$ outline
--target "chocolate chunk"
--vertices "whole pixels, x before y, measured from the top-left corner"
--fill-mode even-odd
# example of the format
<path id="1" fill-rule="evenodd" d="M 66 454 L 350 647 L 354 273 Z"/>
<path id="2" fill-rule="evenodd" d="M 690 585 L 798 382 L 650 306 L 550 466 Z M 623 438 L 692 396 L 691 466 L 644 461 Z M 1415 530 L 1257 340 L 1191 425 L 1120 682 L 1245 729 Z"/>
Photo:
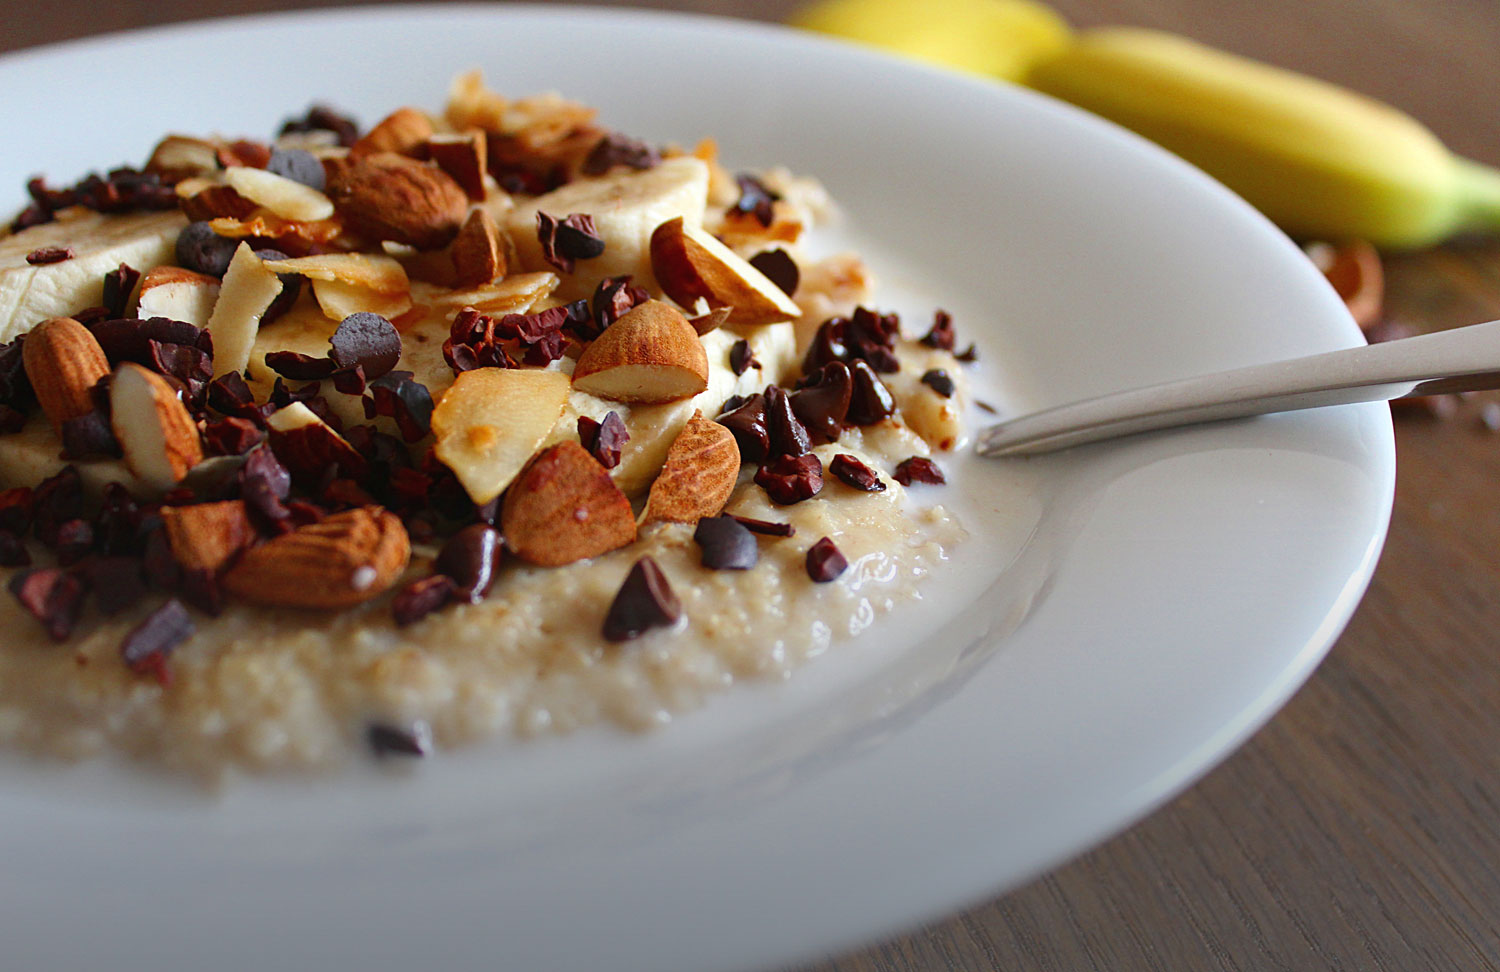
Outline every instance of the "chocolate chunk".
<path id="1" fill-rule="evenodd" d="M 795 529 L 793 524 L 763 520 L 731 514 L 725 514 L 755 534 L 779 537 L 790 537 L 795 535 Z"/>
<path id="2" fill-rule="evenodd" d="M 933 325 L 927 334 L 920 339 L 921 343 L 929 347 L 941 350 L 953 351 L 956 336 L 953 326 L 951 315 L 940 309 L 935 312 Z"/>
<path id="3" fill-rule="evenodd" d="M 789 297 L 794 295 L 800 283 L 800 271 L 794 259 L 783 248 L 773 248 L 758 253 L 750 259 L 749 263 L 766 277 Z"/>
<path id="4" fill-rule="evenodd" d="M 700 546 L 702 566 L 717 570 L 735 569 L 740 570 L 752 568 L 757 563 L 759 550 L 754 534 L 732 516 L 723 515 L 714 517 L 705 517 L 699 520 L 692 539 Z"/>
<path id="5" fill-rule="evenodd" d="M 943 369 L 932 369 L 927 371 L 921 376 L 920 381 L 942 397 L 951 398 L 955 391 L 955 384 L 952 378 Z"/>
<path id="6" fill-rule="evenodd" d="M 836 441 L 842 433 L 851 400 L 853 385 L 849 367 L 842 362 L 835 361 L 808 375 L 801 387 L 790 396 L 791 409 L 811 434 L 826 442 Z"/>
<path id="7" fill-rule="evenodd" d="M 862 360 L 854 360 L 849 365 L 852 382 L 851 397 L 846 419 L 849 424 L 863 426 L 875 424 L 894 414 L 896 407 L 894 397 L 868 363 Z"/>
<path id="8" fill-rule="evenodd" d="M 399 627 L 405 627 L 448 605 L 457 596 L 458 590 L 453 579 L 443 574 L 435 574 L 406 584 L 393 598 L 392 609 L 394 620 Z"/>
<path id="9" fill-rule="evenodd" d="M 726 401 L 726 411 L 715 420 L 730 430 L 736 440 L 743 460 L 749 462 L 761 462 L 770 455 L 770 440 L 768 428 L 766 403 L 764 395 L 757 393 L 740 402 L 731 409 Z"/>
<path id="10" fill-rule="evenodd" d="M 937 465 L 927 458 L 915 456 L 899 462 L 892 477 L 903 486 L 909 486 L 915 482 L 939 485 L 946 483 L 945 477 Z"/>
<path id="11" fill-rule="evenodd" d="M 55 641 L 64 641 L 70 636 L 81 614 L 86 587 L 79 577 L 60 567 L 29 569 L 12 577 L 8 585 L 10 591 L 25 609 L 44 625 L 50 637 Z"/>
<path id="12" fill-rule="evenodd" d="M 812 447 L 811 437 L 806 427 L 793 412 L 789 397 L 781 386 L 769 385 L 764 392 L 767 431 L 769 436 L 769 456 L 799 456 L 809 452 Z"/>
<path id="13" fill-rule="evenodd" d="M 430 729 L 426 722 L 419 720 L 407 727 L 399 727 L 381 723 L 373 723 L 368 726 L 366 733 L 367 742 L 374 754 L 380 758 L 392 756 L 425 757 L 433 751 L 433 742 Z"/>
<path id="14" fill-rule="evenodd" d="M 770 190 L 759 179 L 747 174 L 740 174 L 735 177 L 741 194 L 733 207 L 733 211 L 753 216 L 762 227 L 769 227 L 774 219 L 774 203 L 780 200 L 780 195 Z"/>
<path id="15" fill-rule="evenodd" d="M 341 369 L 351 369 L 359 365 L 367 379 L 379 378 L 392 370 L 401 358 L 401 337 L 393 324 L 383 316 L 370 312 L 359 312 L 343 318 L 330 339 L 331 349 L 328 357 Z"/>
<path id="16" fill-rule="evenodd" d="M 733 344 L 728 354 L 729 366 L 736 376 L 741 375 L 751 367 L 761 368 L 761 364 L 754 356 L 746 339 L 740 339 Z"/>
<path id="17" fill-rule="evenodd" d="M 48 265 L 72 259 L 75 255 L 74 251 L 69 247 L 59 247 L 53 246 L 38 248 L 29 252 L 26 257 L 26 263 L 33 265 Z"/>
<path id="18" fill-rule="evenodd" d="M 597 233 L 592 216 L 578 213 L 571 214 L 560 220 L 550 214 L 539 210 L 536 215 L 538 239 L 542 249 L 544 260 L 561 273 L 572 273 L 577 260 L 591 259 L 600 256 L 605 250 L 605 241 Z"/>
<path id="19" fill-rule="evenodd" d="M 614 469 L 620 462 L 623 446 L 630 438 L 623 420 L 612 409 L 601 422 L 586 416 L 580 416 L 577 423 L 580 443 L 606 469 Z"/>
<path id="20" fill-rule="evenodd" d="M 783 455 L 760 467 L 755 476 L 755 482 L 763 487 L 774 502 L 780 505 L 790 505 L 807 499 L 817 494 L 823 486 L 822 465 L 816 454 L 809 453 L 799 456 Z"/>
<path id="21" fill-rule="evenodd" d="M 851 455 L 847 454 L 838 454 L 830 462 L 828 468 L 839 480 L 856 489 L 867 492 L 876 492 L 885 490 L 886 486 L 874 469 Z"/>
<path id="22" fill-rule="evenodd" d="M 610 132 L 598 141 L 585 158 L 581 168 L 582 174 L 594 176 L 601 175 L 618 166 L 623 165 L 638 170 L 651 169 L 662 161 L 660 155 L 655 149 L 640 141 L 616 132 Z"/>
<path id="23" fill-rule="evenodd" d="M 478 603 L 486 597 L 495 580 L 495 575 L 502 561 L 503 541 L 500 532 L 488 524 L 478 523 L 463 528 L 444 545 L 435 563 L 435 571 L 452 579 L 457 597 L 470 603 Z"/>
<path id="24" fill-rule="evenodd" d="M 848 568 L 848 561 L 830 538 L 825 536 L 816 542 L 808 551 L 806 558 L 806 567 L 809 577 L 816 583 L 832 582 Z"/>
<path id="25" fill-rule="evenodd" d="M 653 559 L 644 556 L 634 564 L 608 610 L 603 627 L 603 635 L 607 641 L 617 642 L 635 638 L 654 627 L 671 627 L 682 615 L 681 605 L 662 571 Z"/>
<path id="26" fill-rule="evenodd" d="M 805 355 L 802 366 L 804 374 L 811 374 L 826 365 L 835 361 L 850 361 L 850 353 L 843 339 L 847 323 L 847 319 L 835 317 L 823 322 L 817 329 Z"/>

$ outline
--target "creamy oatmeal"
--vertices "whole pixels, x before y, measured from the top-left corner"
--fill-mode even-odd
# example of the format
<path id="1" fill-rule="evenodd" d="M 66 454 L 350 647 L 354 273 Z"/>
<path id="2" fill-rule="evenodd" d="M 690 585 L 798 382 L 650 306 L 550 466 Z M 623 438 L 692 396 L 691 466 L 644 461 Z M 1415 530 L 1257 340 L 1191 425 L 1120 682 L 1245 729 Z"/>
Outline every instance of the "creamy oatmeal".
<path id="1" fill-rule="evenodd" d="M 190 772 L 333 767 L 362 752 L 419 754 L 509 732 L 525 737 L 604 722 L 639 730 L 664 722 L 743 678 L 778 678 L 911 596 L 965 534 L 941 504 L 941 455 L 963 443 L 964 363 L 945 313 L 913 329 L 878 308 L 871 272 L 855 254 L 818 255 L 809 241 L 834 210 L 818 183 L 780 170 L 732 177 L 707 141 L 691 152 L 650 147 L 598 125 L 591 110 L 553 95 L 508 101 L 466 74 L 440 116 L 404 107 L 364 133 L 325 108 L 288 124 L 274 144 L 170 135 L 144 167 L 54 191 L 39 182 L 0 250 L 0 399 L 0 625 L 0 742 L 28 751 L 74 758 L 112 750 Z"/>

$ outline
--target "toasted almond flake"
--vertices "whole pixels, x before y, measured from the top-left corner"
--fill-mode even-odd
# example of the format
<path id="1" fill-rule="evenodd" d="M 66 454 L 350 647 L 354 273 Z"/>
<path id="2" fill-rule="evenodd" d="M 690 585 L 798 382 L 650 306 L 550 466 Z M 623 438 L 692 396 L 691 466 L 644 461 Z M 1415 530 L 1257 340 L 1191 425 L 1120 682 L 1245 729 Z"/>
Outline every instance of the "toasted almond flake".
<path id="1" fill-rule="evenodd" d="M 282 282 L 246 243 L 241 243 L 235 252 L 221 285 L 219 294 L 206 326 L 214 341 L 214 376 L 218 377 L 231 372 L 243 372 L 247 366 L 261 319 L 271 303 L 282 290 Z"/>
<path id="2" fill-rule="evenodd" d="M 293 221 L 317 221 L 327 219 L 333 215 L 334 207 L 330 199 L 320 191 L 289 178 L 266 170 L 240 166 L 226 170 L 225 178 L 230 187 L 244 197 L 264 207 L 281 218 Z"/>
<path id="3" fill-rule="evenodd" d="M 412 309 L 410 293 L 385 293 L 356 284 L 335 280 L 313 279 L 312 284 L 314 295 L 325 316 L 332 320 L 339 321 L 352 314 L 362 312 L 376 313 L 388 319 L 399 317 Z"/>
<path id="4" fill-rule="evenodd" d="M 409 280 L 403 266 L 394 258 L 381 254 L 359 253 L 332 253 L 285 259 L 264 261 L 264 267 L 275 273 L 295 273 L 315 281 L 338 281 L 359 286 L 384 294 L 407 294 L 410 290 Z"/>

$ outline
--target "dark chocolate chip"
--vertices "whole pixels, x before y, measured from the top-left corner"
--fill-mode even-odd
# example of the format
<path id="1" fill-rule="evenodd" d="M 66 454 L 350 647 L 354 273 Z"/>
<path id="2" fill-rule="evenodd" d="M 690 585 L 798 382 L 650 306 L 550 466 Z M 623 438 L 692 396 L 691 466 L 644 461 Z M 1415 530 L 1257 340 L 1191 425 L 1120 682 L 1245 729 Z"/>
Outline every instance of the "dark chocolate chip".
<path id="1" fill-rule="evenodd" d="M 650 169 L 661 162 L 660 154 L 653 148 L 642 142 L 619 133 L 612 132 L 607 134 L 596 143 L 584 160 L 581 170 L 584 175 L 602 175 L 617 166 L 622 165 L 638 170 Z"/>
<path id="2" fill-rule="evenodd" d="M 794 259 L 783 248 L 773 248 L 758 253 L 748 261 L 751 265 L 760 272 L 788 296 L 794 295 L 800 283 L 800 271 Z"/>
<path id="3" fill-rule="evenodd" d="M 360 312 L 344 317 L 329 340 L 331 347 L 329 358 L 341 369 L 351 369 L 359 365 L 367 379 L 379 378 L 392 370 L 401 358 L 401 336 L 389 319 L 371 312 Z"/>
<path id="4" fill-rule="evenodd" d="M 300 274 L 287 272 L 276 274 L 283 287 L 263 312 L 260 321 L 261 328 L 268 325 L 281 317 L 295 305 L 302 291 L 304 279 Z M 288 255 L 276 249 L 258 246 L 252 241 L 256 254 L 262 261 L 287 259 Z"/>
<path id="5" fill-rule="evenodd" d="M 735 569 L 742 570 L 754 567 L 758 560 L 758 545 L 752 532 L 730 515 L 701 518 L 696 527 L 693 538 L 700 547 L 702 566 L 717 570 Z"/>
<path id="6" fill-rule="evenodd" d="M 436 574 L 406 584 L 392 600 L 393 617 L 398 627 L 406 627 L 443 608 L 456 598 L 459 589 L 451 577 L 441 574 Z"/>
<path id="7" fill-rule="evenodd" d="M 853 488 L 867 492 L 876 492 L 885 490 L 886 486 L 875 470 L 852 455 L 846 454 L 838 454 L 829 463 L 828 470 L 840 480 Z"/>
<path id="8" fill-rule="evenodd" d="M 808 453 L 812 447 L 811 437 L 806 427 L 793 412 L 789 397 L 781 386 L 769 385 L 764 392 L 767 430 L 770 444 L 769 456 L 798 456 Z"/>
<path id="9" fill-rule="evenodd" d="M 817 494 L 823 486 L 822 463 L 815 454 L 808 453 L 800 456 L 783 455 L 760 467 L 755 476 L 755 482 L 763 487 L 774 502 L 780 505 L 790 505 L 807 499 Z"/>
<path id="10" fill-rule="evenodd" d="M 734 211 L 753 216 L 762 227 L 769 227 L 773 221 L 774 213 L 774 203 L 782 197 L 770 190 L 759 179 L 747 174 L 740 174 L 735 177 L 741 194 L 733 207 Z"/>
<path id="11" fill-rule="evenodd" d="M 896 407 L 894 397 L 868 363 L 862 360 L 854 360 L 849 365 L 852 382 L 851 400 L 845 419 L 850 424 L 862 426 L 874 424 L 894 414 Z"/>
<path id="12" fill-rule="evenodd" d="M 932 369 L 927 371 L 921 376 L 920 381 L 942 397 L 951 398 L 955 391 L 955 384 L 952 378 L 943 369 Z"/>
<path id="13" fill-rule="evenodd" d="M 731 514 L 726 514 L 752 532 L 757 534 L 778 537 L 790 537 L 795 535 L 795 529 L 792 524 L 758 519 Z"/>
<path id="14" fill-rule="evenodd" d="M 471 603 L 477 603 L 484 599 L 492 586 L 503 556 L 503 540 L 499 531 L 486 523 L 476 523 L 463 528 L 444 545 L 435 562 L 434 570 L 454 580 L 456 596 Z"/>
<path id="15" fill-rule="evenodd" d="M 653 559 L 644 556 L 634 564 L 607 612 L 603 627 L 603 635 L 607 641 L 616 642 L 632 639 L 655 627 L 671 627 L 682 615 L 681 605 L 662 571 Z"/>
<path id="16" fill-rule="evenodd" d="M 836 441 L 842 433 L 851 400 L 853 386 L 850 368 L 842 362 L 835 361 L 808 375 L 801 388 L 789 396 L 792 411 L 811 434 L 826 442 Z"/>
<path id="17" fill-rule="evenodd" d="M 749 462 L 761 462 L 770 455 L 770 440 L 767 422 L 766 398 L 759 392 L 729 408 L 730 403 L 726 401 L 726 411 L 715 420 L 730 430 L 736 440 L 743 460 Z"/>
<path id="18" fill-rule="evenodd" d="M 945 477 L 937 465 L 927 458 L 915 456 L 899 462 L 892 477 L 903 486 L 909 486 L 914 482 L 940 485 L 946 482 Z"/>
<path id="19" fill-rule="evenodd" d="M 849 562 L 829 537 L 823 537 L 809 549 L 806 558 L 806 568 L 809 576 L 815 583 L 824 583 L 833 581 L 847 569 Z"/>
<path id="20" fill-rule="evenodd" d="M 326 188 L 326 177 L 322 162 L 310 152 L 300 149 L 273 148 L 265 167 L 269 171 L 305 185 L 321 192 Z"/>
<path id="21" fill-rule="evenodd" d="M 728 360 L 731 369 L 736 376 L 741 375 L 751 367 L 761 368 L 760 362 L 755 358 L 747 340 L 741 338 L 732 345 L 728 354 Z"/>
<path id="22" fill-rule="evenodd" d="M 238 240 L 218 235 L 207 221 L 189 223 L 179 234 L 174 248 L 178 266 L 221 279 L 227 271 L 230 262 L 239 244 Z"/>
<path id="23" fill-rule="evenodd" d="M 406 727 L 401 727 L 380 723 L 373 723 L 368 726 L 366 733 L 367 742 L 375 756 L 382 758 L 389 756 L 424 757 L 433 751 L 433 742 L 430 729 L 426 722 L 419 720 Z"/>

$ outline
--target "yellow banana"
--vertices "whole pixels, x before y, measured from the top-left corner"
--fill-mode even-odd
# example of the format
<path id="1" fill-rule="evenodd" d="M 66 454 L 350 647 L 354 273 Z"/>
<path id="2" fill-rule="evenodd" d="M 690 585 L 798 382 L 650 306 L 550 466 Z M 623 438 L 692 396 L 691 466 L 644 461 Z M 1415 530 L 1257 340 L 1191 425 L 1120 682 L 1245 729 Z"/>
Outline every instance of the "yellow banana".
<path id="1" fill-rule="evenodd" d="M 1403 112 L 1331 84 L 1215 50 L 1171 34 L 1134 28 L 1103 28 L 1083 33 L 1057 55 L 1034 66 L 1026 80 L 1031 86 L 1110 119 L 1153 140 L 1215 176 L 1292 235 L 1303 238 L 1364 238 L 1388 250 L 1432 245 L 1462 229 L 1500 229 L 1500 170 L 1453 156 L 1429 130 Z"/>
<path id="2" fill-rule="evenodd" d="M 1063 48 L 1071 34 L 1063 18 L 1038 0 L 819 0 L 791 15 L 789 24 L 880 47 L 908 57 L 987 76 L 1019 81 L 1032 63 Z"/>

